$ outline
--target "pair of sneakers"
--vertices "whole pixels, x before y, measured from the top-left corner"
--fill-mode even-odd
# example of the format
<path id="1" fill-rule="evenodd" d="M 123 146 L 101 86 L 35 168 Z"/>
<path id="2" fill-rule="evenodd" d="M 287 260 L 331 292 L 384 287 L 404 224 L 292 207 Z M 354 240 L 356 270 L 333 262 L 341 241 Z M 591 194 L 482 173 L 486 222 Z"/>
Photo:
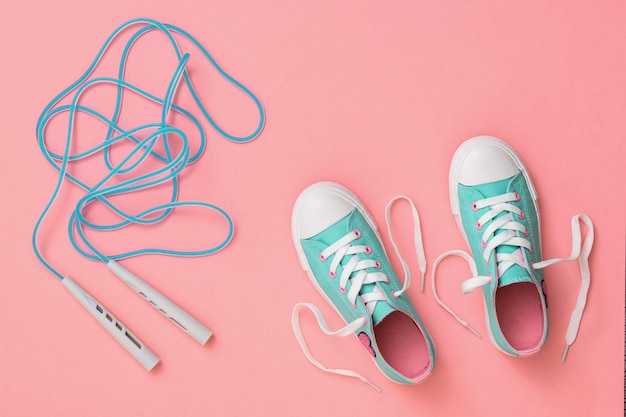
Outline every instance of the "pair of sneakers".
<path id="1" fill-rule="evenodd" d="M 461 286 L 465 293 L 480 287 L 483 293 L 486 321 L 490 339 L 497 348 L 508 355 L 522 357 L 537 353 L 545 343 L 548 330 L 546 291 L 543 268 L 556 262 L 578 260 L 582 278 L 580 293 L 567 331 L 563 361 L 577 334 L 586 300 L 590 277 L 588 258 L 593 241 L 593 225 L 585 214 L 572 217 L 572 251 L 570 257 L 547 260 L 542 259 L 537 194 L 525 166 L 515 151 L 503 141 L 494 137 L 483 136 L 469 139 L 458 148 L 452 160 L 449 180 L 451 209 L 473 256 L 459 250 L 445 253 L 436 260 L 432 273 L 433 292 L 438 303 L 473 333 L 479 335 L 438 297 L 435 280 L 437 266 L 445 257 L 457 255 L 467 260 L 474 275 Z M 379 391 L 377 386 L 354 371 L 327 368 L 311 355 L 300 327 L 300 310 L 307 309 L 314 313 L 322 330 L 329 335 L 347 336 L 354 333 L 383 374 L 393 381 L 402 384 L 421 383 L 433 372 L 436 358 L 434 343 L 407 294 L 411 282 L 408 268 L 401 256 L 391 234 L 389 211 L 398 199 L 407 199 L 412 207 L 416 251 L 423 281 L 426 265 L 417 210 L 408 197 L 398 196 L 387 205 L 386 216 L 389 235 L 405 273 L 403 284 L 392 268 L 373 219 L 359 199 L 345 187 L 331 182 L 320 182 L 305 189 L 296 200 L 292 217 L 292 233 L 299 261 L 313 283 L 347 323 L 343 328 L 333 331 L 328 328 L 320 311 L 313 304 L 299 303 L 293 308 L 292 323 L 296 337 L 308 359 L 323 371 L 359 378 Z M 587 226 L 586 240 L 581 241 L 580 221 Z"/>

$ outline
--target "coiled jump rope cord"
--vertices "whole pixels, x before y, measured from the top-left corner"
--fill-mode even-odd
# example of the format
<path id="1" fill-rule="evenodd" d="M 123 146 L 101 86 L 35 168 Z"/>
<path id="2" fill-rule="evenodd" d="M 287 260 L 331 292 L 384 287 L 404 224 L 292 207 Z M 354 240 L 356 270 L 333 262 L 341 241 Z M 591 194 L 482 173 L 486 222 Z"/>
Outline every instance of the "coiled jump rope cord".
<path id="1" fill-rule="evenodd" d="M 36 132 L 41 152 L 58 173 L 59 177 L 51 197 L 35 225 L 32 242 L 36 256 L 50 272 L 62 280 L 63 285 L 148 371 L 160 361 L 155 354 L 94 298 L 69 277 L 65 276 L 44 257 L 39 248 L 39 233 L 42 223 L 60 194 L 63 184 L 68 181 L 77 185 L 85 191 L 72 212 L 68 224 L 69 241 L 79 253 L 88 259 L 104 262 L 111 271 L 142 297 L 180 328 L 203 345 L 211 335 L 211 331 L 177 305 L 144 281 L 120 265 L 117 261 L 138 255 L 157 254 L 186 257 L 209 255 L 223 249 L 233 237 L 233 223 L 226 211 L 215 205 L 199 201 L 179 201 L 180 175 L 185 168 L 199 159 L 206 147 L 206 133 L 200 121 L 190 112 L 174 103 L 174 96 L 181 83 L 185 84 L 199 110 L 212 127 L 225 139 L 239 143 L 251 141 L 259 135 L 264 126 L 265 114 L 260 102 L 254 94 L 224 71 L 196 39 L 180 28 L 148 19 L 134 19 L 118 27 L 107 39 L 92 63 L 81 77 L 60 93 L 45 107 L 38 121 Z M 114 231 L 133 225 L 153 225 L 164 220 L 177 209 L 187 206 L 199 207 L 217 213 L 225 219 L 228 225 L 228 232 L 220 243 L 212 247 L 196 250 L 180 250 L 150 247 L 117 253 L 105 253 L 89 240 L 86 230 L 94 232 Z M 180 38 L 189 41 L 229 83 L 237 87 L 253 101 L 259 112 L 259 123 L 251 134 L 241 137 L 229 134 L 214 121 L 191 82 L 187 67 L 191 55 L 182 51 L 177 42 Z M 178 60 L 177 66 L 162 97 L 125 81 L 125 70 L 132 47 L 145 35 L 151 32 L 160 33 L 168 40 Z M 158 104 L 162 113 L 154 122 L 128 128 L 120 123 L 124 93 L 131 93 Z M 165 185 L 171 186 L 171 194 L 167 201 L 136 213 L 124 210 L 114 203 L 121 198 L 130 198 L 138 192 Z M 135 30 L 123 49 L 116 77 L 96 77 L 92 76 L 114 39 L 131 27 Z M 80 115 L 104 124 L 106 133 L 94 147 L 72 154 L 72 145 L 80 141 L 75 122 Z M 102 85 L 116 86 L 115 102 L 110 116 L 81 103 L 81 96 L 87 91 Z M 100 153 L 107 172 L 92 185 L 68 172 L 68 166 L 73 162 L 95 157 Z M 60 114 L 67 118 L 67 133 L 62 153 L 55 153 L 50 149 L 46 131 L 48 124 Z M 186 132 L 168 122 L 174 114 L 190 121 L 200 139 L 198 150 L 192 154 Z M 95 203 L 103 205 L 115 216 L 116 221 L 96 222 L 87 218 L 84 212 Z M 118 155 L 122 149 L 127 153 L 118 163 L 114 162 L 111 154 L 115 148 Z"/>

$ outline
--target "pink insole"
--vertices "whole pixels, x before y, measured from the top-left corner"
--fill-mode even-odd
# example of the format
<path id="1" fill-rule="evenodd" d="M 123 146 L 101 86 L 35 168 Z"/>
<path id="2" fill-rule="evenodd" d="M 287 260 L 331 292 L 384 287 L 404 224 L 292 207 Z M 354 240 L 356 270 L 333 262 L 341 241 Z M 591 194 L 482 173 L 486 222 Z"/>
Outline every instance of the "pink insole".
<path id="1" fill-rule="evenodd" d="M 407 315 L 399 311 L 393 311 L 378 324 L 374 328 L 374 332 L 377 344 L 381 355 L 389 365 L 401 374 L 408 378 L 412 379 L 418 377 L 428 369 L 430 364 L 430 358 L 425 338 L 413 320 Z"/>
<path id="2" fill-rule="evenodd" d="M 533 283 L 526 282 L 511 284 L 497 289 L 495 300 L 496 312 L 500 327 L 508 343 L 515 349 L 522 352 L 532 350 L 538 348 L 541 343 L 543 337 L 544 319 L 541 301 L 537 288 Z"/>

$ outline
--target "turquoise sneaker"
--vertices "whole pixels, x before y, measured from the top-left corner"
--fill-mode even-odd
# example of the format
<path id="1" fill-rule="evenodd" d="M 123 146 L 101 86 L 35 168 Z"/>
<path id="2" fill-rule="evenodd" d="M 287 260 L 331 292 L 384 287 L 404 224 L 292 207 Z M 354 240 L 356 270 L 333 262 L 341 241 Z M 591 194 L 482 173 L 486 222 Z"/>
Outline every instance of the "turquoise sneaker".
<path id="1" fill-rule="evenodd" d="M 410 280 L 407 275 L 403 286 L 392 268 L 373 220 L 361 202 L 346 188 L 336 183 L 322 182 L 310 186 L 301 193 L 294 206 L 292 220 L 292 233 L 297 253 L 301 264 L 315 286 L 348 324 L 338 331 L 329 331 L 319 310 L 311 304 L 299 303 L 293 310 L 292 323 L 296 336 L 305 354 L 310 361 L 324 371 L 356 377 L 379 389 L 365 378 L 353 371 L 328 369 L 311 356 L 300 328 L 299 314 L 302 308 L 308 308 L 316 315 L 320 327 L 328 334 L 343 336 L 354 334 L 384 375 L 396 383 L 413 384 L 424 381 L 432 372 L 435 362 L 435 349 L 430 336 L 406 293 Z M 423 253 L 417 212 L 412 204 L 416 232 L 417 251 Z M 394 199 L 388 207 L 387 214 Z"/>
<path id="2" fill-rule="evenodd" d="M 590 279 L 588 259 L 593 241 L 593 226 L 590 219 L 582 213 L 572 218 L 572 255 L 566 259 L 543 260 L 541 247 L 539 210 L 537 204 L 537 193 L 526 168 L 515 151 L 503 141 L 493 137 L 483 136 L 470 139 L 459 147 L 452 160 L 449 179 L 451 208 L 474 259 L 456 250 L 443 255 L 435 263 L 433 274 L 433 287 L 437 300 L 464 325 L 475 332 L 467 323 L 457 317 L 437 296 L 434 278 L 437 266 L 442 259 L 450 254 L 462 256 L 470 262 L 474 277 L 464 282 L 462 288 L 466 294 L 476 288 L 482 288 L 488 333 L 493 343 L 500 351 L 513 356 L 527 356 L 537 353 L 544 345 L 548 331 L 548 308 L 543 268 L 557 262 L 579 260 L 583 282 L 580 295 L 568 329 L 563 361 L 577 334 L 585 303 Z M 586 224 L 587 236 L 581 252 L 581 234 L 579 220 Z"/>

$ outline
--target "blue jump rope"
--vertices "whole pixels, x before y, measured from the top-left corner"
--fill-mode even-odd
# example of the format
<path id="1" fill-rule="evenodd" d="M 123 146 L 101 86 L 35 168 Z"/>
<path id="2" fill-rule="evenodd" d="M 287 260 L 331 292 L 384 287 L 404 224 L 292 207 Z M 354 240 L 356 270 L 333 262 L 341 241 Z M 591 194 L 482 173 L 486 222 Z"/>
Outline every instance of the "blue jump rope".
<path id="1" fill-rule="evenodd" d="M 159 358 L 99 302 L 69 277 L 64 275 L 44 258 L 38 246 L 38 235 L 42 222 L 57 199 L 63 183 L 68 180 L 82 188 L 86 193 L 78 202 L 70 216 L 68 231 L 71 244 L 82 255 L 91 260 L 104 262 L 111 271 L 162 314 L 201 344 L 205 344 L 213 333 L 180 307 L 117 262 L 126 258 L 148 254 L 157 254 L 185 257 L 205 256 L 223 249 L 231 241 L 234 229 L 232 220 L 226 211 L 215 205 L 198 201 L 178 201 L 180 182 L 178 177 L 185 168 L 199 159 L 206 147 L 206 134 L 200 121 L 187 110 L 173 103 L 175 92 L 183 80 L 204 117 L 221 136 L 236 143 L 246 143 L 257 137 L 264 127 L 265 114 L 260 102 L 253 93 L 223 70 L 196 39 L 180 28 L 148 19 L 133 19 L 121 25 L 107 39 L 90 66 L 80 78 L 56 96 L 44 109 L 38 120 L 36 133 L 41 151 L 47 160 L 59 172 L 59 178 L 52 195 L 35 225 L 32 242 L 36 256 L 49 271 L 60 279 L 65 287 L 116 340 L 149 371 L 159 362 Z M 228 224 L 228 233 L 221 243 L 203 250 L 187 251 L 158 248 L 147 248 L 114 254 L 105 254 L 91 243 L 84 230 L 105 232 L 120 229 L 134 224 L 149 225 L 164 221 L 175 209 L 184 206 L 195 206 L 214 211 L 225 218 Z M 174 34 L 191 42 L 226 80 L 237 87 L 255 103 L 259 113 L 259 124 L 249 136 L 239 137 L 229 134 L 215 122 L 201 101 L 187 71 L 190 54 L 181 52 Z M 130 49 L 144 35 L 153 31 L 161 32 L 169 40 L 178 59 L 178 64 L 163 99 L 123 80 Z M 125 129 L 119 124 L 123 94 L 125 89 L 161 105 L 161 118 L 156 122 Z M 171 183 L 172 191 L 169 201 L 134 214 L 123 210 L 111 202 L 111 198 L 122 194 L 131 195 L 135 192 L 158 186 L 165 183 Z M 87 115 L 107 125 L 108 130 L 101 143 L 86 151 L 71 154 L 71 143 L 77 139 L 74 133 L 75 121 L 78 114 Z M 117 36 L 131 26 L 140 26 L 128 40 L 122 53 L 117 78 L 103 77 L 90 78 L 106 51 Z M 78 103 L 82 93 L 99 84 L 117 85 L 117 92 L 112 117 Z M 94 185 L 89 185 L 67 171 L 69 163 L 93 156 L 101 152 L 108 172 Z M 63 154 L 56 154 L 49 149 L 46 142 L 46 127 L 53 117 L 68 112 L 67 135 Z M 198 152 L 191 154 L 186 132 L 168 123 L 168 117 L 174 112 L 191 121 L 201 137 Z M 84 215 L 85 210 L 94 202 L 102 203 L 120 219 L 115 222 L 102 224 L 88 220 Z M 135 145 L 117 165 L 112 162 L 111 149 L 122 142 Z M 147 158 L 160 162 L 160 167 L 149 172 L 132 176 Z M 163 154 L 155 150 L 156 144 L 162 144 Z M 71 98 L 71 104 L 60 104 L 64 98 Z"/>

